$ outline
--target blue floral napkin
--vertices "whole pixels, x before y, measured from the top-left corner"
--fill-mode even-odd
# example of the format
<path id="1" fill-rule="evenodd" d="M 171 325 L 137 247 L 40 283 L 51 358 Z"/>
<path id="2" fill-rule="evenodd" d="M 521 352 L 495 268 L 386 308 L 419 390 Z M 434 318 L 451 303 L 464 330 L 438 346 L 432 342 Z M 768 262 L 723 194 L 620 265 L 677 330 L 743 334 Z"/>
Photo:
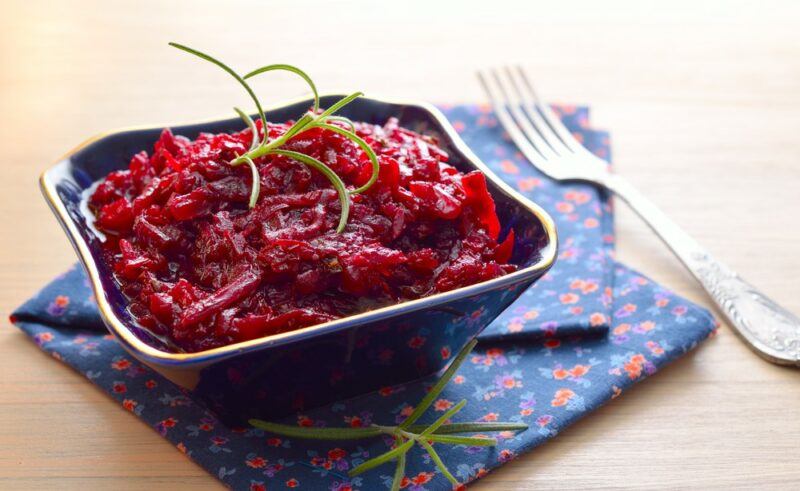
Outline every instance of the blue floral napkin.
<path id="1" fill-rule="evenodd" d="M 531 425 L 525 432 L 500 434 L 498 447 L 437 446 L 437 451 L 456 477 L 465 484 L 546 441 L 567 426 L 683 354 L 713 333 L 716 324 L 709 312 L 677 296 L 612 259 L 613 227 L 608 197 L 587 185 L 559 185 L 543 177 L 521 158 L 488 109 L 473 105 L 444 108 L 449 118 L 479 156 L 509 182 L 544 206 L 557 220 L 561 245 L 558 262 L 548 275 L 528 291 L 483 333 L 479 345 L 426 415 L 429 422 L 463 398 L 470 403 L 456 417 L 457 421 L 520 421 Z M 367 459 L 386 451 L 390 442 L 380 439 L 346 442 L 307 441 L 279 437 L 256 429 L 226 427 L 189 394 L 130 357 L 102 327 L 85 274 L 77 266 L 52 282 L 14 313 L 11 319 L 43 349 L 80 372 L 228 486 L 237 489 L 389 489 L 394 468 L 390 463 L 349 480 L 346 471 Z M 429 379 L 382 390 L 289 417 L 285 422 L 319 426 L 357 426 L 400 423 L 433 382 Z M 440 474 L 425 452 L 411 450 L 402 487 L 409 490 L 450 489 L 450 483 Z M 589 129 L 587 108 L 561 107 L 559 111 L 570 129 L 596 154 L 608 158 L 608 134 Z"/>

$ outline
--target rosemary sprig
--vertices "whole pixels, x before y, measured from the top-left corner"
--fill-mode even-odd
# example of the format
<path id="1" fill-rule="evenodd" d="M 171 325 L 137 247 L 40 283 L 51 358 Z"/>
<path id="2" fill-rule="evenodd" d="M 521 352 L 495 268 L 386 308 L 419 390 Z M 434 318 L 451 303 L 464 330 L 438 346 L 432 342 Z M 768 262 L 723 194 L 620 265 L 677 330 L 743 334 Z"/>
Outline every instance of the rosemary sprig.
<path id="1" fill-rule="evenodd" d="M 221 68 L 239 82 L 255 103 L 264 133 L 263 138 L 259 138 L 257 127 L 251 117 L 239 108 L 233 108 L 254 135 L 249 150 L 241 155 L 237 155 L 229 164 L 234 167 L 246 163 L 251 171 L 253 182 L 248 206 L 252 208 L 256 207 L 260 192 L 260 176 L 255 160 L 270 155 L 281 155 L 294 159 L 319 171 L 329 180 L 338 193 L 341 204 L 340 220 L 336 230 L 338 234 L 344 230 L 349 214 L 349 195 L 366 192 L 376 181 L 379 173 L 379 164 L 377 156 L 370 146 L 357 135 L 354 123 L 347 118 L 334 115 L 338 110 L 364 94 L 357 92 L 342 98 L 330 107 L 320 112 L 319 95 L 315 84 L 306 72 L 292 65 L 284 64 L 267 65 L 256 69 L 242 76 L 227 65 L 210 55 L 181 44 L 170 42 L 169 45 L 212 63 Z M 299 75 L 309 86 L 314 96 L 313 110 L 304 114 L 282 135 L 270 142 L 265 114 L 258 98 L 246 80 L 263 73 L 279 70 L 286 71 Z M 332 169 L 314 157 L 298 152 L 279 149 L 297 135 L 314 128 L 319 128 L 339 134 L 349 139 L 359 146 L 369 159 L 372 167 L 372 173 L 367 183 L 355 189 L 348 191 L 343 181 Z M 349 130 L 329 123 L 338 122 L 349 126 Z"/>
<path id="2" fill-rule="evenodd" d="M 257 108 L 259 116 L 261 119 L 263 124 L 266 124 L 265 114 L 257 96 L 247 82 L 235 71 L 224 63 L 209 55 L 184 45 L 172 42 L 169 43 L 169 45 L 199 57 L 216 65 L 224 70 L 240 83 L 250 96 Z M 265 133 L 265 143 L 267 136 L 265 131 Z"/>
<path id="3" fill-rule="evenodd" d="M 406 453 L 401 453 L 398 457 L 397 464 L 393 478 L 391 489 L 390 491 L 399 491 L 401 487 L 402 481 L 405 474 L 406 458 Z"/>
<path id="4" fill-rule="evenodd" d="M 367 183 L 360 187 L 350 192 L 350 194 L 356 194 L 364 192 L 370 188 L 378 178 L 379 166 L 377 156 L 368 143 L 367 143 L 353 132 L 334 125 L 323 122 L 318 122 L 314 126 L 329 130 L 347 137 L 357 144 L 364 152 L 370 160 L 373 168 L 373 172 Z"/>
<path id="5" fill-rule="evenodd" d="M 347 125 L 352 133 L 355 133 L 356 131 L 355 125 L 350 119 L 343 116 L 330 116 L 326 119 L 326 123 L 337 122 Z"/>
<path id="6" fill-rule="evenodd" d="M 315 113 L 319 110 L 319 97 L 317 89 L 312 79 L 302 70 L 292 65 L 284 64 L 274 64 L 270 65 L 264 66 L 250 72 L 242 77 L 245 80 L 262 73 L 278 70 L 288 71 L 296 74 L 305 80 L 309 86 L 314 96 L 314 102 L 313 109 Z"/>
<path id="7" fill-rule="evenodd" d="M 340 233 L 344 230 L 349 214 L 349 208 L 350 204 L 347 191 L 345 185 L 336 173 L 325 164 L 313 157 L 298 152 L 286 150 L 272 150 L 270 154 L 280 155 L 292 158 L 301 162 L 319 171 L 328 178 L 338 193 L 341 205 L 341 211 L 339 224 L 336 232 Z M 245 158 L 248 158 L 245 154 Z"/>
<path id="8" fill-rule="evenodd" d="M 442 376 L 415 408 L 412 413 L 400 425 L 400 429 L 406 429 L 415 422 L 428 408 L 438 396 L 456 372 L 467 356 L 478 342 L 474 340 L 459 352 Z"/>
<path id="9" fill-rule="evenodd" d="M 349 476 L 353 477 L 393 460 L 397 462 L 393 478 L 391 490 L 399 490 L 405 471 L 407 453 L 416 443 L 424 448 L 442 474 L 455 486 L 459 484 L 430 443 L 436 443 L 454 445 L 482 446 L 496 446 L 498 442 L 495 438 L 460 436 L 453 435 L 460 433 L 476 433 L 525 430 L 529 426 L 523 423 L 483 423 L 446 423 L 465 406 L 467 401 L 463 400 L 452 407 L 430 425 L 417 425 L 413 424 L 431 405 L 457 371 L 459 367 L 477 343 L 474 339 L 461 350 L 441 377 L 407 418 L 399 426 L 388 426 L 374 425 L 363 428 L 320 428 L 292 426 L 252 419 L 250 425 L 283 436 L 305 439 L 328 440 L 343 440 L 372 438 L 384 435 L 393 438 L 394 442 L 392 448 L 386 452 L 364 462 L 350 470 Z"/>

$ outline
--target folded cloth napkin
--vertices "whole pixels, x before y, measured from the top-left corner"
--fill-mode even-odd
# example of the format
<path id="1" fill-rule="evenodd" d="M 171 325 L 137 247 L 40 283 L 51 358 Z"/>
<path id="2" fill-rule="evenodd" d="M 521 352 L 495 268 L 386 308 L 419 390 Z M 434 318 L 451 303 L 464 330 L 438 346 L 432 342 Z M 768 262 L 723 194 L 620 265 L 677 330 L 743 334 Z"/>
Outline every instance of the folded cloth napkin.
<path id="1" fill-rule="evenodd" d="M 480 336 L 481 342 L 423 419 L 431 422 L 462 398 L 470 402 L 454 419 L 460 422 L 485 421 L 516 421 L 530 424 L 528 431 L 500 434 L 498 447 L 437 446 L 438 453 L 459 481 L 466 483 L 485 475 L 488 471 L 555 436 L 562 429 L 689 350 L 712 334 L 716 325 L 709 312 L 665 290 L 643 276 L 611 259 L 613 244 L 612 216 L 607 196 L 588 185 L 556 185 L 526 163 L 499 128 L 489 109 L 476 106 L 445 107 L 445 112 L 475 152 L 500 175 L 546 208 L 556 219 L 561 240 L 560 258 L 549 274 L 527 292 Z M 300 487 L 307 489 L 388 489 L 395 466 L 386 464 L 350 480 L 346 475 L 350 468 L 389 449 L 383 439 L 334 442 L 283 438 L 252 428 L 228 428 L 186 392 L 130 357 L 110 335 L 97 329 L 100 323 L 86 276 L 77 266 L 51 283 L 14 313 L 11 319 L 43 349 L 80 372 L 228 486 L 237 489 Z M 285 422 L 332 427 L 399 423 L 426 392 L 432 378 L 386 389 L 286 418 Z M 402 488 L 412 490 L 452 488 L 425 452 L 411 449 Z M 589 129 L 587 108 L 561 107 L 559 111 L 570 129 L 595 153 L 608 158 L 608 134 Z"/>

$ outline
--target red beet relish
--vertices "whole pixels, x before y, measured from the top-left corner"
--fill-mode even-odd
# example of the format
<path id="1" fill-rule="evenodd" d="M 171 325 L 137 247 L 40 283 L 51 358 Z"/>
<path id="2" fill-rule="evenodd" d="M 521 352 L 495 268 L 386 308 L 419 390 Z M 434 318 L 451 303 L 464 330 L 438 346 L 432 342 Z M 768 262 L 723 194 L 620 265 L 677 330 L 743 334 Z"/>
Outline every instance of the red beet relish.
<path id="1" fill-rule="evenodd" d="M 492 279 L 517 269 L 508 262 L 513 248 L 513 234 L 498 244 L 500 225 L 483 174 L 477 171 L 463 174 L 447 163 L 448 157 L 433 138 L 400 127 L 394 118 L 382 126 L 356 123 L 357 132 L 377 153 L 381 169 L 376 183 L 364 193 L 352 195 L 350 216 L 343 234 L 335 233 L 341 209 L 336 191 L 321 173 L 285 156 L 270 155 L 256 159 L 262 185 L 256 207 L 247 208 L 252 179 L 248 166 L 231 167 L 228 162 L 247 151 L 253 135 L 249 129 L 233 134 L 200 134 L 194 142 L 164 129 L 150 156 L 144 151 L 133 156 L 128 169 L 112 172 L 101 181 L 88 201 L 98 229 L 106 233 L 105 256 L 130 303 L 130 311 L 141 325 L 172 342 L 178 350 L 194 352 L 318 324 L 363 311 Z M 333 169 L 352 190 L 368 181 L 372 171 L 369 159 L 353 141 L 331 131 L 315 128 L 296 136 L 282 147 L 315 157 Z M 267 124 L 272 140 L 287 131 L 291 124 Z"/>

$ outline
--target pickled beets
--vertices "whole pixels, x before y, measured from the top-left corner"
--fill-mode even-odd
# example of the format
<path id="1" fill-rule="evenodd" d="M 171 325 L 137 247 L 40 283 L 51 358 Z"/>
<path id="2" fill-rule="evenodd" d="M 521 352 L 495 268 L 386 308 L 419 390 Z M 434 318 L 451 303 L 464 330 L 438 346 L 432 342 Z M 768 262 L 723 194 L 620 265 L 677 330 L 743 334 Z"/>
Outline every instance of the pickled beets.
<path id="1" fill-rule="evenodd" d="M 352 204 L 347 227 L 341 235 L 335 232 L 341 209 L 337 194 L 325 176 L 290 158 L 273 155 L 256 159 L 262 186 L 256 208 L 248 209 L 252 172 L 245 166 L 231 167 L 228 162 L 247 151 L 253 136 L 249 129 L 234 134 L 200 134 L 194 142 L 164 129 L 150 156 L 144 151 L 132 157 L 128 170 L 114 171 L 99 183 L 88 201 L 98 229 L 106 233 L 105 254 L 139 323 L 183 351 L 194 352 L 313 325 L 385 305 L 434 294 L 491 279 L 516 270 L 509 262 L 514 233 L 498 244 L 500 225 L 482 173 L 463 174 L 447 163 L 448 156 L 433 139 L 401 127 L 394 118 L 382 126 L 356 123 L 357 133 L 376 151 L 380 164 L 379 179 L 367 192 L 351 196 Z M 369 159 L 352 141 L 329 130 L 314 128 L 298 135 L 281 148 L 309 154 L 330 166 L 352 190 L 368 181 L 372 171 Z M 271 139 L 283 134 L 292 124 L 267 124 Z"/>

